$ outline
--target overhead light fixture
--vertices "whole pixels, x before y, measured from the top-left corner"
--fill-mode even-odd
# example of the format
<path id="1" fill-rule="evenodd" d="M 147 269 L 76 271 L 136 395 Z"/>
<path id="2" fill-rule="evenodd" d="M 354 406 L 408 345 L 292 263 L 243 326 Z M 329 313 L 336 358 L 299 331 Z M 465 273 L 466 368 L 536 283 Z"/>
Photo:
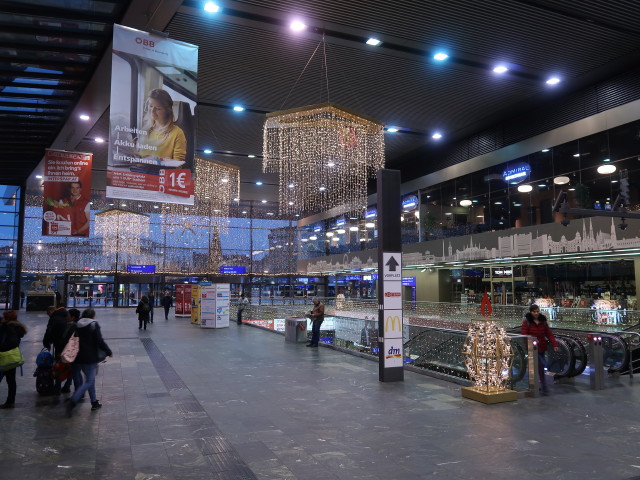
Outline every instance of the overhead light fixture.
<path id="1" fill-rule="evenodd" d="M 331 237 L 335 235 L 334 234 L 333 232 L 327 232 L 326 235 L 327 237 Z"/>
<path id="2" fill-rule="evenodd" d="M 206 149 L 204 149 L 203 153 L 207 154 L 211 154 L 212 152 L 212 150 L 208 148 Z"/>
<path id="3" fill-rule="evenodd" d="M 41 175 L 36 175 L 35 178 L 37 179 L 41 179 L 44 177 Z"/>
<path id="4" fill-rule="evenodd" d="M 546 148 L 544 149 L 542 149 L 541 152 L 546 153 L 550 151 L 550 149 Z"/>
<path id="5" fill-rule="evenodd" d="M 234 106 L 233 105 L 233 110 L 237 112 L 241 112 L 245 110 L 245 107 L 238 105 Z"/>
<path id="6" fill-rule="evenodd" d="M 264 184 L 263 183 L 262 181 L 261 181 L 256 181 L 255 184 L 259 186 Z"/>
<path id="7" fill-rule="evenodd" d="M 219 12 L 220 8 L 218 5 L 213 2 L 206 2 L 204 6 L 204 10 L 207 12 L 211 13 L 215 13 Z"/>
<path id="8" fill-rule="evenodd" d="M 602 162 L 610 162 L 611 161 L 610 158 L 606 158 L 602 160 L 604 161 Z"/>
<path id="9" fill-rule="evenodd" d="M 547 80 L 546 79 L 546 84 L 551 85 L 555 85 L 559 83 L 560 83 L 560 79 L 557 77 L 552 77 Z"/>
<path id="10" fill-rule="evenodd" d="M 557 176 L 559 177 L 555 177 L 553 181 L 555 185 L 562 185 L 570 183 L 570 178 L 566 176 Z"/>
<path id="11" fill-rule="evenodd" d="M 359 230 L 357 226 L 352 226 L 348 229 L 353 232 L 357 232 Z"/>
<path id="12" fill-rule="evenodd" d="M 616 171 L 616 166 L 612 164 L 605 164 L 603 165 L 602 165 L 597 168 L 597 172 L 600 174 L 610 174 Z"/>
<path id="13" fill-rule="evenodd" d="M 268 200 L 265 199 L 261 200 L 261 204 L 262 202 L 264 204 L 268 202 L 266 201 Z"/>
<path id="14" fill-rule="evenodd" d="M 526 193 L 531 192 L 533 188 L 531 185 L 521 185 L 517 187 L 517 189 L 519 192 Z"/>
<path id="15" fill-rule="evenodd" d="M 338 229 L 337 232 L 338 234 L 342 234 L 346 233 L 346 230 L 344 229 Z"/>
<path id="16" fill-rule="evenodd" d="M 367 45 L 375 46 L 379 46 L 382 42 L 378 39 L 371 37 L 373 38 L 369 38 L 366 42 Z"/>
<path id="17" fill-rule="evenodd" d="M 95 140 L 96 143 L 104 143 L 105 140 L 104 139 L 100 137 L 96 137 Z"/>
<path id="18" fill-rule="evenodd" d="M 442 134 L 438 132 L 436 132 L 432 134 L 431 138 L 437 140 L 442 138 Z"/>
<path id="19" fill-rule="evenodd" d="M 578 158 L 576 157 L 580 157 L 580 153 L 575 153 L 577 154 L 573 154 L 573 157 Z"/>
<path id="20" fill-rule="evenodd" d="M 437 52 L 439 53 L 434 54 L 433 58 L 438 61 L 442 61 L 446 60 L 449 56 L 445 53 L 441 52 Z"/>
<path id="21" fill-rule="evenodd" d="M 308 238 L 313 241 L 317 240 L 317 236 L 313 235 Z"/>
<path id="22" fill-rule="evenodd" d="M 252 154 L 250 154 L 249 153 L 248 158 L 255 158 L 256 156 Z"/>
<path id="23" fill-rule="evenodd" d="M 499 65 L 493 68 L 493 72 L 499 74 L 505 73 L 509 70 L 506 66 L 502 65 Z"/>
<path id="24" fill-rule="evenodd" d="M 387 126 L 386 131 L 390 133 L 395 133 L 399 131 L 399 129 L 395 127 L 388 127 Z"/>
<path id="25" fill-rule="evenodd" d="M 383 125 L 367 117 L 332 103 L 325 103 L 267 114 L 264 126 L 263 171 L 279 173 L 279 185 L 295 184 L 296 188 L 279 188 L 280 213 L 285 215 L 301 212 L 312 212 L 325 211 L 335 207 L 341 207 L 344 213 L 359 211 L 361 205 L 366 204 L 368 179 L 374 177 L 379 169 L 384 167 L 384 140 Z M 307 175 L 313 171 L 314 182 L 310 182 Z M 289 199 L 296 204 L 292 207 L 286 206 Z M 326 166 L 330 162 L 334 163 L 333 167 Z M 324 191 L 332 193 L 327 195 Z"/>
<path id="26" fill-rule="evenodd" d="M 472 205 L 472 201 L 467 199 L 460 201 L 460 206 L 467 207 Z"/>
<path id="27" fill-rule="evenodd" d="M 290 26 L 291 30 L 298 32 L 305 30 L 308 27 L 303 22 L 298 20 L 295 20 L 290 23 Z"/>
<path id="28" fill-rule="evenodd" d="M 369 222 L 365 224 L 365 227 L 368 228 L 373 228 L 375 227 L 375 223 L 371 222 Z"/>
<path id="29" fill-rule="evenodd" d="M 90 116 L 86 114 L 80 114 L 79 117 L 81 120 L 86 121 L 90 120 Z"/>

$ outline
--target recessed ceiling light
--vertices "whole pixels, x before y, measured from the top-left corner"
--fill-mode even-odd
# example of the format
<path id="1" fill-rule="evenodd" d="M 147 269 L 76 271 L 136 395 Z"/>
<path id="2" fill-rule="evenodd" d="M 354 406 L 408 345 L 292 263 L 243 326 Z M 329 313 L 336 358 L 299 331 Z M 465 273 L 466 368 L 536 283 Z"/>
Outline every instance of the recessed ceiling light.
<path id="1" fill-rule="evenodd" d="M 541 152 L 546 153 L 550 151 L 550 149 L 546 148 L 544 149 L 542 149 Z"/>
<path id="2" fill-rule="evenodd" d="M 95 140 L 96 143 L 104 143 L 104 139 L 100 137 L 96 137 Z"/>
<path id="3" fill-rule="evenodd" d="M 252 154 L 248 155 L 248 158 L 255 158 L 256 156 Z"/>
<path id="4" fill-rule="evenodd" d="M 551 85 L 555 85 L 559 83 L 560 83 L 560 79 L 557 77 L 552 77 L 547 80 L 546 79 L 546 84 Z"/>
<path id="5" fill-rule="evenodd" d="M 41 179 L 44 177 L 41 175 L 36 175 L 35 178 L 37 179 Z"/>
<path id="6" fill-rule="evenodd" d="M 502 205 L 502 202 L 501 201 L 497 201 L 493 203 L 496 205 Z"/>
<path id="7" fill-rule="evenodd" d="M 203 152 L 206 154 L 211 154 L 212 152 L 212 150 L 207 148 L 206 150 L 205 148 Z"/>
<path id="8" fill-rule="evenodd" d="M 373 38 L 369 38 L 366 42 L 367 45 L 375 46 L 379 46 L 382 42 L 378 39 L 371 37 Z"/>
<path id="9" fill-rule="evenodd" d="M 90 116 L 86 114 L 80 114 L 79 117 L 81 120 L 86 121 L 90 120 Z"/>
<path id="10" fill-rule="evenodd" d="M 499 65 L 495 67 L 494 66 L 493 71 L 494 73 L 501 74 L 506 72 L 509 70 L 506 66 L 502 65 Z"/>
<path id="11" fill-rule="evenodd" d="M 204 6 L 204 10 L 207 12 L 211 13 L 215 13 L 219 12 L 220 8 L 218 5 L 213 2 L 207 2 Z"/>
<path id="12" fill-rule="evenodd" d="M 526 193 L 531 192 L 533 188 L 531 185 L 521 185 L 517 187 L 517 189 L 519 192 Z"/>
<path id="13" fill-rule="evenodd" d="M 604 161 L 602 162 L 610 162 L 611 161 L 610 158 L 606 158 L 602 160 Z"/>
<path id="14" fill-rule="evenodd" d="M 570 178 L 566 176 L 559 176 L 554 178 L 554 184 L 558 185 L 562 185 L 567 184 L 570 182 Z"/>
<path id="15" fill-rule="evenodd" d="M 543 188 L 544 188 L 548 185 L 544 184 L 538 184 L 538 187 Z"/>
<path id="16" fill-rule="evenodd" d="M 580 153 L 575 153 L 577 154 L 573 154 L 573 157 L 578 158 L 576 157 L 580 157 Z"/>
<path id="17" fill-rule="evenodd" d="M 305 30 L 308 27 L 304 23 L 298 20 L 295 20 L 290 23 L 290 29 L 297 32 Z"/>
<path id="18" fill-rule="evenodd" d="M 436 132 L 434 133 L 433 133 L 431 138 L 437 140 L 442 138 L 442 134 L 440 132 Z"/>
<path id="19" fill-rule="evenodd" d="M 446 60 L 449 56 L 445 53 L 441 52 L 437 52 L 433 57 L 434 59 L 438 61 L 442 61 Z"/>
<path id="20" fill-rule="evenodd" d="M 467 199 L 460 201 L 460 206 L 467 207 L 472 205 L 472 201 Z"/>
<path id="21" fill-rule="evenodd" d="M 245 107 L 238 105 L 237 105 L 233 107 L 233 110 L 237 112 L 240 112 L 245 110 Z"/>
<path id="22" fill-rule="evenodd" d="M 399 129 L 395 127 L 388 127 L 386 130 L 386 131 L 391 133 L 395 133 L 399 131 Z"/>
<path id="23" fill-rule="evenodd" d="M 263 204 L 268 202 L 266 201 L 268 200 L 264 199 L 260 201 L 262 202 L 260 203 L 264 203 Z"/>
<path id="24" fill-rule="evenodd" d="M 606 165 L 602 165 L 597 168 L 597 172 L 601 174 L 610 174 L 616 171 L 616 166 L 612 164 L 604 164 Z"/>
<path id="25" fill-rule="evenodd" d="M 262 181 L 261 181 L 256 181 L 255 184 L 259 186 L 264 184 L 263 183 Z"/>

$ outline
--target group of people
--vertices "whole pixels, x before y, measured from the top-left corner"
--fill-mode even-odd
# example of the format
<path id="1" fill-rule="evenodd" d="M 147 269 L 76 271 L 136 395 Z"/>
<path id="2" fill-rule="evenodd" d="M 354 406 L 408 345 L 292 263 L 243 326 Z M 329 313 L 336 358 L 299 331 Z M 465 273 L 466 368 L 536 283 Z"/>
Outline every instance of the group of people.
<path id="1" fill-rule="evenodd" d="M 70 339 L 75 335 L 78 339 L 78 350 L 74 361 L 71 366 L 71 374 L 63 385 L 60 379 L 56 378 L 54 382 L 53 393 L 58 395 L 62 393 L 70 393 L 71 383 L 74 387 L 74 394 L 65 401 L 66 411 L 69 416 L 77 404 L 84 395 L 88 391 L 91 402 L 91 409 L 96 410 L 103 407 L 97 398 L 95 387 L 95 380 L 100 360 L 100 349 L 107 356 L 111 357 L 113 353 L 102 337 L 100 327 L 95 318 L 95 311 L 91 308 L 86 309 L 81 313 L 76 309 L 67 310 L 62 307 L 48 307 L 49 319 L 42 343 L 46 350 L 51 351 L 55 361 L 60 361 L 62 353 Z M 21 339 L 27 334 L 27 329 L 17 318 L 16 311 L 5 311 L 0 322 L 0 352 L 6 352 L 20 346 Z M 17 388 L 16 379 L 16 373 L 17 367 L 3 372 L 8 386 L 8 394 L 5 403 L 0 405 L 2 409 L 14 408 Z"/>
<path id="2" fill-rule="evenodd" d="M 148 296 L 142 296 L 136 309 L 136 312 L 138 316 L 139 328 L 146 330 L 148 324 L 153 324 L 154 316 L 155 297 L 152 291 Z M 161 304 L 164 308 L 165 320 L 168 320 L 168 317 L 170 309 L 173 305 L 173 298 L 168 290 L 167 290 L 161 300 Z"/>

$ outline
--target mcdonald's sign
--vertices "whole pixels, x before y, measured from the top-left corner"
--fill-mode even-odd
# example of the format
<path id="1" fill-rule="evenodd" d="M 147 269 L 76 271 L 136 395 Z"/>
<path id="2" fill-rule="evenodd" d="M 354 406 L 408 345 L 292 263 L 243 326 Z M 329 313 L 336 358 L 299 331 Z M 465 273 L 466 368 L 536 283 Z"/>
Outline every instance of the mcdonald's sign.
<path id="1" fill-rule="evenodd" d="M 385 327 L 384 331 L 385 333 L 385 338 L 389 332 L 395 332 L 402 333 L 402 318 L 398 315 L 387 315 L 385 321 Z"/>

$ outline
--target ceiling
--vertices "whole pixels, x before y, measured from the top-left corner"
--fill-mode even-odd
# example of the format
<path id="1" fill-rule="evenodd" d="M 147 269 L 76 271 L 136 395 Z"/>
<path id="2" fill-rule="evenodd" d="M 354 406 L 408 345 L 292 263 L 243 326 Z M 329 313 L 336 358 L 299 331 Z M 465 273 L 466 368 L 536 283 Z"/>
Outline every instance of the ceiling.
<path id="1" fill-rule="evenodd" d="M 221 11 L 212 15 L 202 9 L 203 2 L 88 0 L 4 1 L 0 7 L 0 147 L 0 163 L 6 183 L 23 183 L 41 161 L 45 147 L 94 152 L 94 170 L 105 171 L 107 145 L 95 143 L 94 138 L 108 136 L 108 109 L 110 89 L 110 42 L 113 22 L 148 31 L 165 31 L 171 38 L 199 45 L 197 152 L 212 148 L 211 158 L 241 166 L 241 197 L 246 200 L 277 199 L 276 175 L 261 172 L 262 126 L 267 112 L 329 101 L 357 110 L 401 131 L 385 134 L 387 167 L 401 168 L 404 181 L 426 173 L 439 145 L 452 143 L 544 104 L 551 105 L 575 91 L 637 67 L 640 59 L 640 3 L 633 1 L 549 0 L 457 0 L 354 1 L 340 0 L 258 0 L 236 1 L 220 0 Z M 305 32 L 293 33 L 287 25 L 295 16 L 308 24 Z M 94 190 L 104 190 L 104 175 L 94 175 Z M 442 63 L 432 58 L 435 52 L 445 51 L 450 57 Z M 510 69 L 500 76 L 491 70 L 499 63 Z M 562 82 L 550 87 L 544 81 L 555 74 Z M 376 47 L 364 44 L 370 36 L 383 41 Z M 233 112 L 232 105 L 243 104 L 245 112 Z M 78 114 L 89 113 L 91 120 L 83 123 Z M 435 130 L 443 133 L 442 140 L 430 138 Z M 256 179 L 266 183 L 256 187 Z"/>

